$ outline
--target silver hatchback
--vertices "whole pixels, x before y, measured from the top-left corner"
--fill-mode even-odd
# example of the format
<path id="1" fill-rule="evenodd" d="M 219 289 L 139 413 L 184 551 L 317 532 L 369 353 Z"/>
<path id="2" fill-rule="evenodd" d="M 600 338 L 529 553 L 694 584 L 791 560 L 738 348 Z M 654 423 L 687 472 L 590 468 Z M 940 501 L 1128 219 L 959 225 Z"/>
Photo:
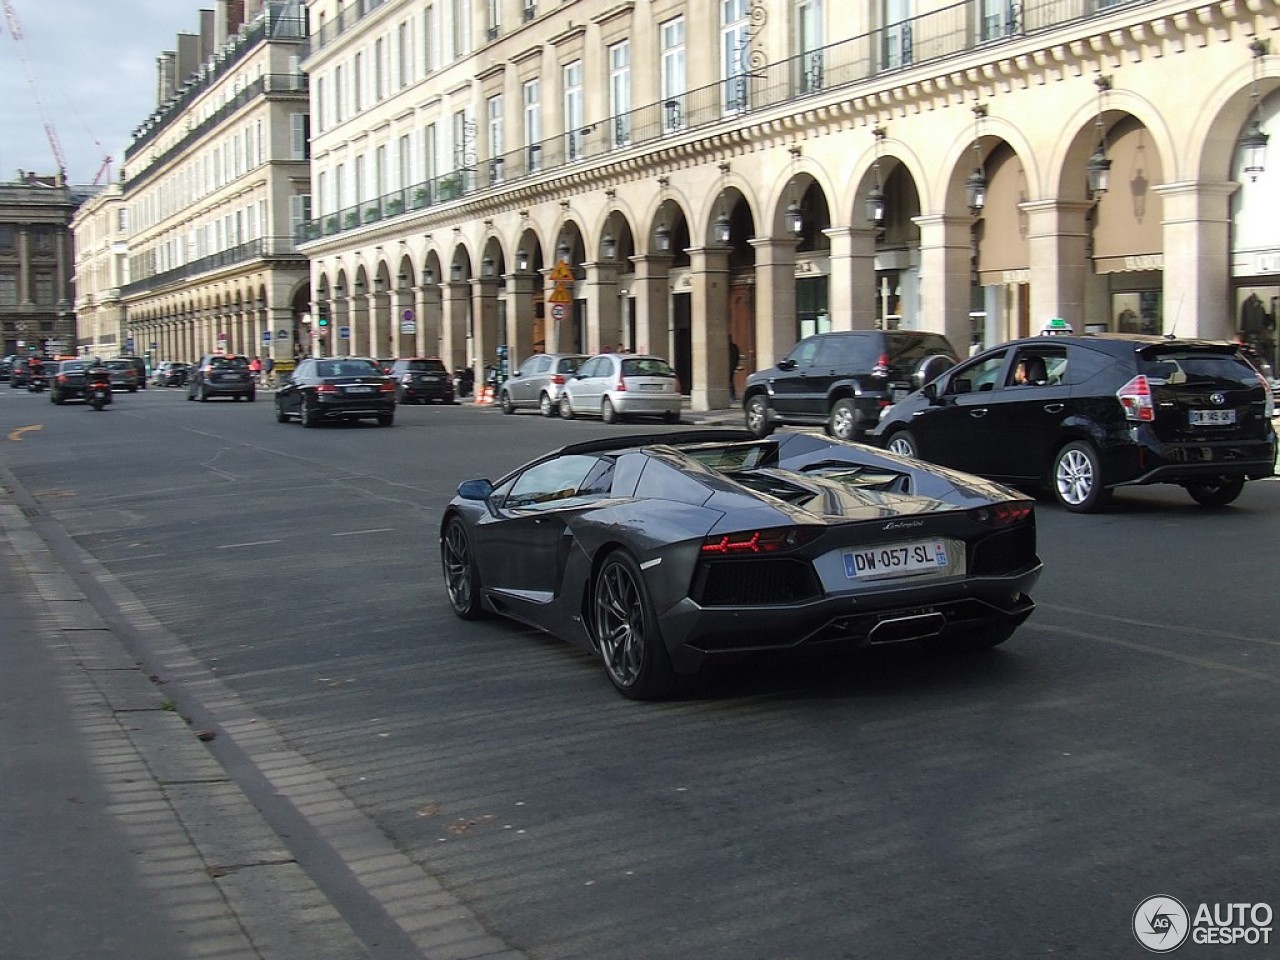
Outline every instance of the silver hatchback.
<path id="1" fill-rule="evenodd" d="M 499 387 L 498 401 L 504 414 L 512 414 L 518 409 L 538 409 L 543 416 L 550 417 L 556 415 L 561 390 L 564 384 L 581 366 L 589 358 L 579 354 L 542 354 L 533 355 L 525 359 L 511 377 Z"/>
<path id="2" fill-rule="evenodd" d="M 579 414 L 598 415 L 608 424 L 634 416 L 657 416 L 670 423 L 679 421 L 683 401 L 676 373 L 666 360 L 658 356 L 625 354 L 601 354 L 589 359 L 563 387 L 558 410 L 563 418 L 570 419 Z"/>

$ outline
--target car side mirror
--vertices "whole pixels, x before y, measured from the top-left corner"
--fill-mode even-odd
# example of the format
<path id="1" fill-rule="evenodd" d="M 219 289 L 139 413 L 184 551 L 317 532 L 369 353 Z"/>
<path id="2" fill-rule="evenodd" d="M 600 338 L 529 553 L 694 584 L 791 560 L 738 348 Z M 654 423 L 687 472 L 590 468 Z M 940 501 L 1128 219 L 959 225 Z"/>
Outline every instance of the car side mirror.
<path id="1" fill-rule="evenodd" d="M 487 479 L 474 479 L 461 482 L 457 489 L 457 495 L 464 500 L 484 502 L 492 493 L 494 488 L 492 482 Z"/>
<path id="2" fill-rule="evenodd" d="M 936 382 L 930 382 L 923 387 L 921 393 L 932 402 L 938 400 L 938 386 Z"/>
<path id="3" fill-rule="evenodd" d="M 795 360 L 789 358 L 785 358 L 776 364 L 777 369 L 784 371 L 789 371 L 795 368 L 797 364 Z"/>

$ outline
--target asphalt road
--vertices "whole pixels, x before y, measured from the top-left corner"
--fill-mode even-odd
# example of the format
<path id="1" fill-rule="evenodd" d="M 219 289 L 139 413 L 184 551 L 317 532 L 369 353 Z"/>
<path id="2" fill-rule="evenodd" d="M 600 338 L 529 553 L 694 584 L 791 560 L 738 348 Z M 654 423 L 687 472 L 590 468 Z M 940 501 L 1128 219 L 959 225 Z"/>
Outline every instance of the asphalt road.
<path id="1" fill-rule="evenodd" d="M 495 408 L 401 407 L 393 429 L 366 424 L 312 429 L 276 424 L 268 401 L 187 403 L 178 389 L 123 395 L 103 414 L 0 387 L 0 459 L 46 512 L 231 690 L 499 940 L 539 960 L 824 960 L 838 958 L 1142 957 L 1131 916 L 1144 898 L 1167 893 L 1189 904 L 1280 902 L 1275 803 L 1280 791 L 1280 634 L 1274 584 L 1280 525 L 1280 480 L 1251 483 L 1233 508 L 1206 511 L 1175 487 L 1122 492 L 1106 514 L 1074 517 L 1042 501 L 1038 519 L 1044 568 L 1035 616 L 1004 647 L 980 656 L 933 658 L 904 647 L 814 663 L 751 663 L 715 675 L 687 700 L 638 704 L 616 696 L 594 659 L 556 640 L 498 621 L 463 624 L 450 613 L 438 571 L 436 522 L 459 479 L 492 477 L 553 446 L 606 433 L 652 429 L 501 415 Z M 1176 955 L 1230 957 L 1276 949 L 1186 944 Z"/>

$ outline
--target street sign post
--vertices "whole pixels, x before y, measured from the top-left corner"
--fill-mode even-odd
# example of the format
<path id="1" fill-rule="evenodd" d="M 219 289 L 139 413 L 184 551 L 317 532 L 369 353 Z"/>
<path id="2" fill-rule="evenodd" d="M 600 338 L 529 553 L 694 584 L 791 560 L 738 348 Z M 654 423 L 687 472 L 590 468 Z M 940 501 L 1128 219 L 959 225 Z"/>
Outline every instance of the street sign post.
<path id="1" fill-rule="evenodd" d="M 553 320 L 559 322 L 565 320 L 567 315 L 567 310 L 564 304 L 557 303 L 553 303 L 551 310 L 551 316 Z"/>

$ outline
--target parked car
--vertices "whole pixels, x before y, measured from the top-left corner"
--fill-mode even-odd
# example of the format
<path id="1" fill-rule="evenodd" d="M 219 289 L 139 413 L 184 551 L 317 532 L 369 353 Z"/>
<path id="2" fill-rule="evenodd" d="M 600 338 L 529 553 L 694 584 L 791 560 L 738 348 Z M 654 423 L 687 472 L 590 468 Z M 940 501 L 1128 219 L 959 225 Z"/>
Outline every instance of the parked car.
<path id="1" fill-rule="evenodd" d="M 162 361 L 156 368 L 152 378 L 153 385 L 161 387 L 185 386 L 187 381 L 188 364 L 174 361 Z"/>
<path id="2" fill-rule="evenodd" d="M 138 389 L 146 389 L 148 380 L 148 363 L 147 359 L 139 356 L 125 355 L 115 359 L 127 361 L 132 365 L 136 372 L 136 383 Z"/>
<path id="3" fill-rule="evenodd" d="M 313 427 L 325 421 L 359 419 L 376 419 L 379 426 L 390 426 L 394 423 L 396 386 L 391 377 L 386 377 L 376 359 L 355 357 L 304 358 L 276 390 L 274 398 L 277 422 L 284 423 L 295 417 L 305 427 Z"/>
<path id="4" fill-rule="evenodd" d="M 131 393 L 136 392 L 139 387 L 137 366 L 128 358 L 112 358 L 104 361 L 104 365 L 110 372 L 110 382 L 113 390 L 126 390 Z"/>
<path id="5" fill-rule="evenodd" d="M 607 423 L 617 422 L 633 416 L 658 416 L 671 423 L 679 421 L 683 400 L 675 371 L 665 359 L 657 356 L 607 353 L 588 358 L 561 387 L 558 406 L 561 417 L 571 419 L 580 414 L 598 415 Z"/>
<path id="6" fill-rule="evenodd" d="M 434 402 L 452 404 L 455 398 L 453 380 L 442 360 L 435 358 L 401 358 L 390 362 L 389 375 L 393 378 L 396 389 L 396 399 L 398 403 Z"/>
<path id="7" fill-rule="evenodd" d="M 887 411 L 873 438 L 891 451 L 1009 482 L 1046 486 L 1066 510 L 1084 512 L 1103 508 L 1116 486 L 1159 483 L 1180 484 L 1201 505 L 1222 506 L 1236 499 L 1247 480 L 1273 476 L 1276 453 L 1273 395 L 1260 373 L 1241 355 L 1237 344 L 1141 335 L 1107 334 L 1026 338 L 992 348 L 959 365 Z"/>
<path id="8" fill-rule="evenodd" d="M 85 400 L 85 371 L 91 365 L 89 360 L 66 360 L 58 362 L 49 386 L 49 400 L 56 405 L 61 405 L 69 400 Z"/>
<path id="9" fill-rule="evenodd" d="M 16 361 L 16 356 L 7 356 L 0 359 L 0 381 L 8 381 L 11 376 L 13 365 Z"/>
<path id="10" fill-rule="evenodd" d="M 600 654 L 610 681 L 627 698 L 663 697 L 706 664 L 755 653 L 918 641 L 935 649 L 983 648 L 1003 643 L 1034 610 L 1029 592 L 1040 574 L 1033 500 L 995 483 L 810 432 L 790 432 L 759 440 L 739 430 L 705 430 L 589 441 L 561 449 L 520 467 L 500 480 L 466 480 L 444 511 L 439 530 L 443 575 L 452 609 L 463 620 L 496 613 L 541 629 Z"/>
<path id="11" fill-rule="evenodd" d="M 539 353 L 526 358 L 508 379 L 499 386 L 498 401 L 504 414 L 511 414 L 520 409 L 538 409 L 546 418 L 557 414 L 560 391 L 566 380 L 574 374 L 589 357 L 579 354 L 553 354 Z"/>
<path id="12" fill-rule="evenodd" d="M 249 359 L 243 355 L 227 354 L 210 354 L 202 357 L 199 363 L 189 370 L 187 399 L 205 401 L 214 396 L 230 396 L 237 399 L 245 399 L 251 402 L 255 399 L 255 382 L 249 367 Z"/>
<path id="13" fill-rule="evenodd" d="M 883 410 L 956 362 L 959 355 L 945 336 L 930 332 L 906 330 L 860 330 L 819 334 L 803 339 L 775 366 L 749 374 L 742 396 L 747 430 L 762 438 L 780 424 L 823 425 L 831 435 L 844 440 L 859 440 L 876 427 Z"/>

